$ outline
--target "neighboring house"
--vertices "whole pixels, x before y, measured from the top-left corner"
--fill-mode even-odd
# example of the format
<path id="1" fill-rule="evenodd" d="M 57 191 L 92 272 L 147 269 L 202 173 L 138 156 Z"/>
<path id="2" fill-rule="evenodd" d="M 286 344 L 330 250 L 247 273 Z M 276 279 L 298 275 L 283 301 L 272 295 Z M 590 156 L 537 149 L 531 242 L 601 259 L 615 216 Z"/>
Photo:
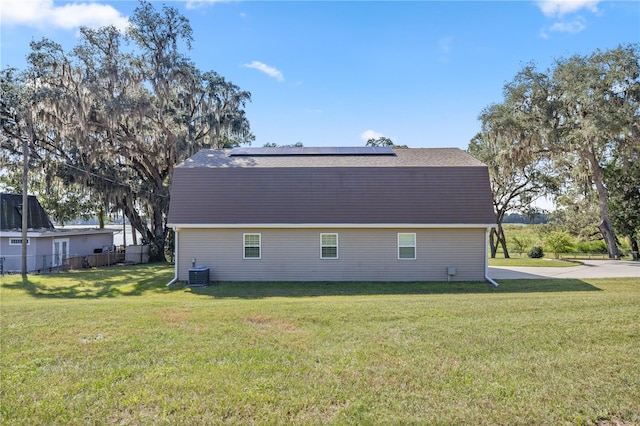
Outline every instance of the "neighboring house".
<path id="1" fill-rule="evenodd" d="M 202 150 L 175 168 L 173 177 L 168 223 L 175 230 L 176 280 L 188 281 L 191 266 L 209 267 L 211 281 L 255 280 L 260 281 L 412 281 L 485 280 L 487 267 L 487 232 L 495 223 L 487 166 L 457 148 L 431 149 L 358 148 L 238 148 L 231 150 Z"/>
<path id="2" fill-rule="evenodd" d="M 28 196 L 27 264 L 27 271 L 32 272 L 43 272 L 63 266 L 65 261 L 70 258 L 85 256 L 99 250 L 113 246 L 113 230 L 101 229 L 56 229 L 35 196 Z M 3 272 L 20 272 L 22 263 L 22 195 L 6 194 L 0 194 L 0 260 Z"/>

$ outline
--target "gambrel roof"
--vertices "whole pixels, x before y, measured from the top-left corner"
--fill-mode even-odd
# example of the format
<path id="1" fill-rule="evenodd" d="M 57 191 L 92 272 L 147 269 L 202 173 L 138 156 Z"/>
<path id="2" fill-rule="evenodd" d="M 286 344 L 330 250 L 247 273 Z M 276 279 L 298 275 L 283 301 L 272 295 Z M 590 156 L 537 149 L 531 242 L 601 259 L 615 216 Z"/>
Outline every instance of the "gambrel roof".
<path id="1" fill-rule="evenodd" d="M 349 224 L 358 226 L 392 224 L 491 226 L 495 221 L 487 167 L 462 150 L 455 148 L 386 149 L 379 153 L 357 149 L 332 151 L 328 148 L 300 148 L 284 151 L 279 148 L 243 148 L 234 150 L 202 150 L 174 169 L 168 223 L 173 226 L 220 225 L 238 224 L 269 225 Z"/>
<path id="2" fill-rule="evenodd" d="M 0 230 L 5 231 L 16 231 L 22 229 L 22 195 L 18 194 L 8 194 L 2 193 L 0 196 Z M 28 229 L 37 230 L 55 229 L 48 216 L 35 196 L 28 196 Z"/>

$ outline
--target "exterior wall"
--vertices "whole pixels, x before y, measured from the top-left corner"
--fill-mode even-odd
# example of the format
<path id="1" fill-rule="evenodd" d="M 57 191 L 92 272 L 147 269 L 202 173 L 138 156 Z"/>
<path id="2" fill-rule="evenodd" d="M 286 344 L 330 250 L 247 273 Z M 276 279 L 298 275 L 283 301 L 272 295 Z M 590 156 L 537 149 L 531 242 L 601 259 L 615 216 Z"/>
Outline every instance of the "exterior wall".
<path id="1" fill-rule="evenodd" d="M 69 236 L 69 257 L 82 256 L 94 253 L 94 249 L 101 249 L 105 246 L 113 246 L 113 233 L 107 233 L 105 234 L 93 234 Z M 53 247 L 53 238 L 51 238 L 50 243 Z M 62 236 L 54 239 L 66 238 Z"/>
<path id="2" fill-rule="evenodd" d="M 28 252 L 30 256 L 27 262 L 27 267 L 28 271 L 45 271 L 52 266 L 52 253 L 53 247 L 52 238 L 48 237 L 32 238 L 29 244 L 34 246 L 29 248 Z"/>
<path id="3" fill-rule="evenodd" d="M 27 247 L 27 271 L 34 271 L 42 268 L 43 259 L 42 255 L 51 255 L 51 242 L 50 238 L 41 238 L 32 235 L 28 235 L 29 243 Z M 4 257 L 4 272 L 21 272 L 21 245 L 10 245 L 9 240 L 15 238 L 22 238 L 18 236 L 3 237 L 0 240 L 0 257 Z M 45 267 L 49 267 L 51 262 L 50 259 L 45 259 L 48 263 Z M 48 250 L 43 247 L 48 246 Z"/>
<path id="4" fill-rule="evenodd" d="M 456 268 L 456 274 L 451 280 L 485 280 L 486 249 L 485 228 L 457 229 L 440 229 L 370 228 L 348 229 L 325 228 L 319 229 L 287 228 L 273 229 L 259 228 L 211 229 L 177 228 L 178 254 L 177 264 L 179 281 L 187 281 L 192 258 L 196 258 L 196 266 L 210 266 L 210 280 L 215 281 L 444 281 L 448 280 L 447 267 L 452 266 Z M 416 260 L 398 259 L 397 236 L 399 232 L 416 233 Z M 243 259 L 243 233 L 261 233 L 261 259 Z M 320 233 L 338 233 L 338 259 L 321 259 Z"/>
<path id="5" fill-rule="evenodd" d="M 94 249 L 101 248 L 104 246 L 113 245 L 113 233 L 106 233 L 104 234 L 94 234 L 76 235 L 62 234 L 54 236 L 35 236 L 32 234 L 28 235 L 29 241 L 27 248 L 27 269 L 29 272 L 38 271 L 45 271 L 52 266 L 53 246 L 54 239 L 69 239 L 68 257 L 82 256 L 93 253 Z M 17 236 L 4 237 L 3 235 L 0 239 L 0 257 L 4 257 L 4 272 L 19 272 L 21 269 L 21 245 L 9 245 L 10 238 L 21 238 Z"/>
<path id="6" fill-rule="evenodd" d="M 9 242 L 11 238 L 18 238 L 16 237 L 3 237 L 0 240 L 0 257 L 4 258 L 3 263 L 4 272 L 20 271 L 21 267 L 21 245 L 10 245 Z M 34 239 L 30 238 L 30 244 L 27 246 L 28 254 L 31 254 L 33 249 Z M 28 268 L 29 264 L 29 257 L 28 260 Z"/>

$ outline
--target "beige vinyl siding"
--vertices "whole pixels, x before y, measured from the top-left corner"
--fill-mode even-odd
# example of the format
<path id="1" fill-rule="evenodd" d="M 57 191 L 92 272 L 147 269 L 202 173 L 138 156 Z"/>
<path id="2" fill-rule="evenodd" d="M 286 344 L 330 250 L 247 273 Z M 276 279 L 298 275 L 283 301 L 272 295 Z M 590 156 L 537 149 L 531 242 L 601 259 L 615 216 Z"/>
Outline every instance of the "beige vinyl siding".
<path id="1" fill-rule="evenodd" d="M 485 228 L 459 229 L 372 229 L 338 229 L 328 228 L 312 229 L 296 228 L 274 229 L 267 228 L 207 229 L 179 228 L 178 233 L 178 280 L 187 281 L 192 258 L 196 259 L 197 266 L 211 267 L 210 276 L 213 281 L 412 281 L 447 281 L 447 266 L 453 266 L 457 269 L 453 280 L 484 280 L 485 256 Z M 410 261 L 398 259 L 398 232 L 415 232 L 417 259 Z M 329 261 L 321 258 L 321 246 L 318 242 L 322 233 L 337 233 L 339 237 L 339 258 Z M 243 237 L 244 233 L 261 233 L 261 259 L 243 259 Z"/>

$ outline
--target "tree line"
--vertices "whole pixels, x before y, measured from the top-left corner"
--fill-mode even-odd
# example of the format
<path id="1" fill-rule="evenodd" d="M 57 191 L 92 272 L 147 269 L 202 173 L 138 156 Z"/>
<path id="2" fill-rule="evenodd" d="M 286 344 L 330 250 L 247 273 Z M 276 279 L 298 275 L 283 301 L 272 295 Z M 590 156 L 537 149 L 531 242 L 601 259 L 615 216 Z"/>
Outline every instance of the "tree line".
<path id="1" fill-rule="evenodd" d="M 201 71 L 182 51 L 191 47 L 192 30 L 187 19 L 172 7 L 164 6 L 158 11 L 149 1 L 141 1 L 130 19 L 130 26 L 122 33 L 112 26 L 98 29 L 81 28 L 78 44 L 68 52 L 51 39 L 32 41 L 26 69 L 5 68 L 0 73 L 0 124 L 2 130 L 0 164 L 5 172 L 0 177 L 6 187 L 20 193 L 23 162 L 29 169 L 29 192 L 36 193 L 58 222 L 88 215 L 124 214 L 150 247 L 152 260 L 165 260 L 165 243 L 171 236 L 166 221 L 169 203 L 169 187 L 175 166 L 202 148 L 230 147 L 249 142 L 254 139 L 244 109 L 252 96 L 214 71 Z"/>
<path id="2" fill-rule="evenodd" d="M 572 224 L 580 224 L 580 229 L 573 229 L 574 233 L 599 233 L 605 241 L 610 258 L 619 258 L 618 236 L 627 237 L 633 250 L 637 252 L 640 226 L 640 57 L 638 44 L 629 44 L 605 51 L 597 50 L 587 56 L 575 55 L 565 59 L 559 59 L 547 70 L 541 71 L 533 64 L 525 65 L 504 88 L 503 101 L 489 106 L 480 113 L 482 128 L 469 144 L 468 151 L 489 166 L 492 190 L 498 226 L 491 232 L 491 251 L 493 257 L 501 245 L 507 258 L 508 254 L 502 223 L 507 213 L 530 207 L 533 200 L 545 195 L 554 197 L 557 210 L 556 218 L 571 228 Z"/>

